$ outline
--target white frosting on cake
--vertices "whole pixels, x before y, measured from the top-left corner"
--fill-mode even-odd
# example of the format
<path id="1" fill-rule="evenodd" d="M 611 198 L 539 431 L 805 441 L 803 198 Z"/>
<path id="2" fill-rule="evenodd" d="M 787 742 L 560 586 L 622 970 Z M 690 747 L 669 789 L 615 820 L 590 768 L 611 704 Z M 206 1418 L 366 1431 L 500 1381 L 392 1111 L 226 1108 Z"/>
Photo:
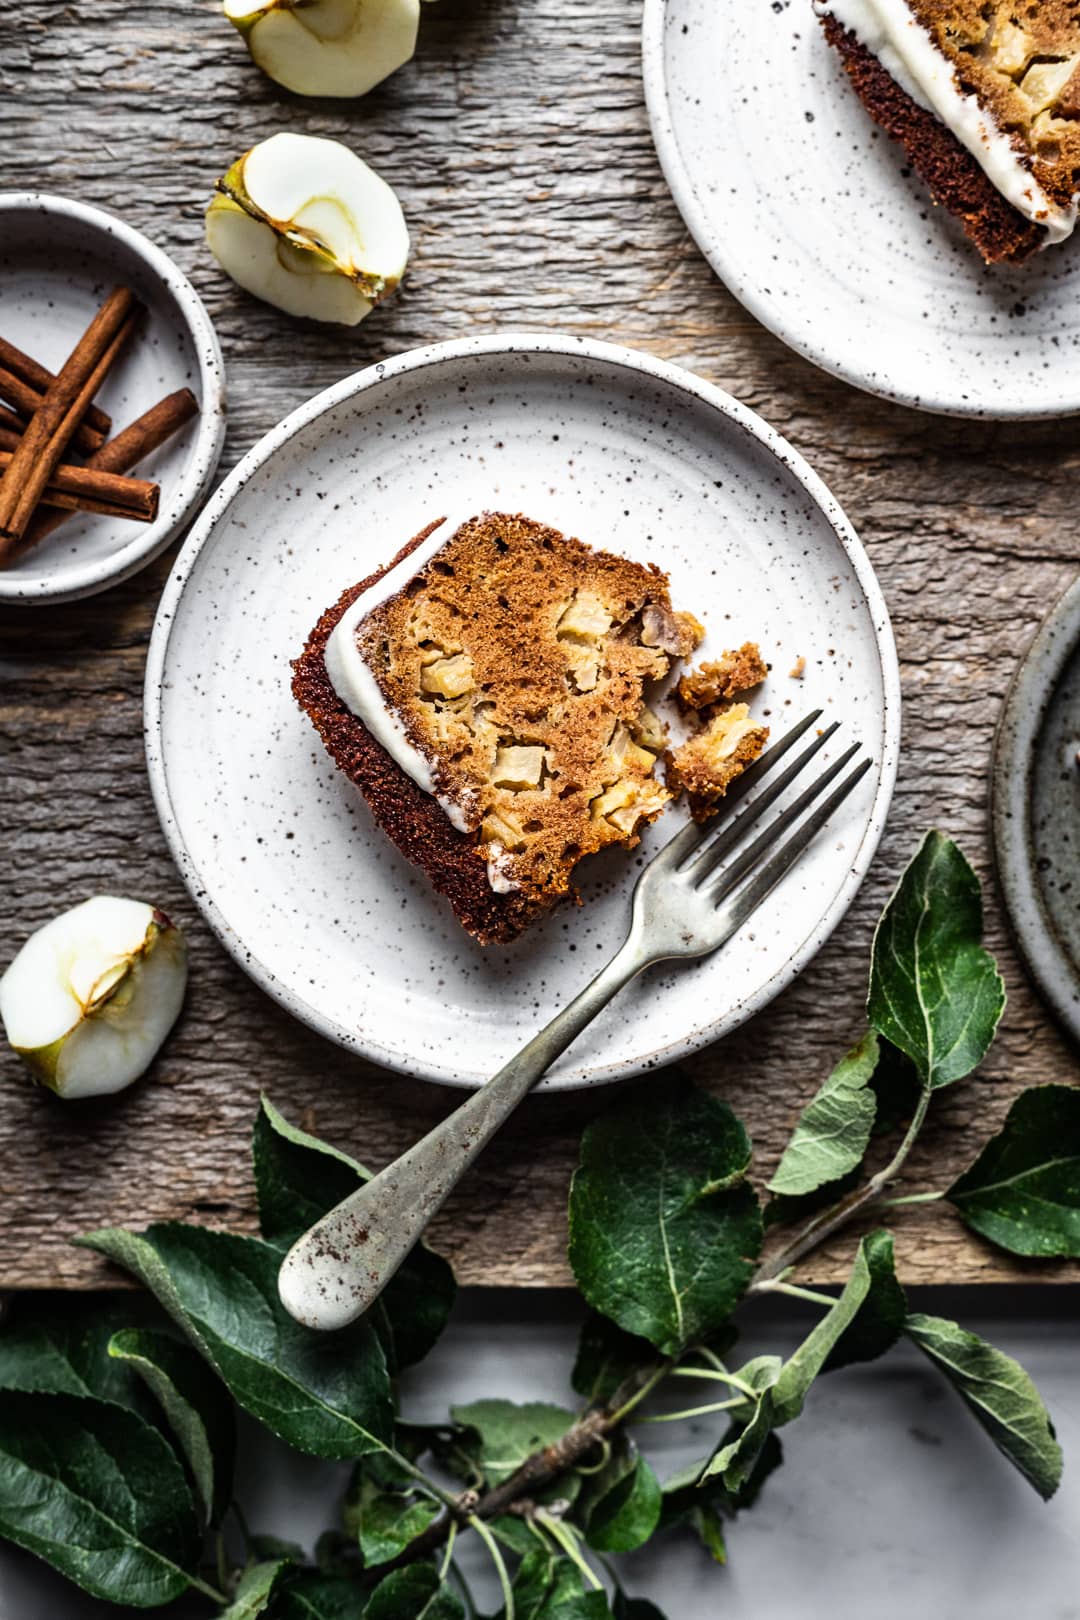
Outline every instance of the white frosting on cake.
<path id="1" fill-rule="evenodd" d="M 974 94 L 963 93 L 957 82 L 953 66 L 912 12 L 907 0 L 814 0 L 819 15 L 831 14 L 864 45 L 917 104 L 935 113 L 959 141 L 971 153 L 997 189 L 1020 214 L 1046 228 L 1048 242 L 1059 242 L 1071 234 L 1077 221 L 1077 198 L 1066 208 L 1056 203 L 1045 193 L 1012 140 Z"/>
<path id="2" fill-rule="evenodd" d="M 489 886 L 495 893 L 504 894 L 515 891 L 519 886 L 509 873 L 510 856 L 499 844 L 491 845 L 492 853 L 487 863 L 487 874 Z"/>
<path id="3" fill-rule="evenodd" d="M 327 641 L 324 657 L 325 669 L 337 695 L 406 774 L 423 790 L 435 798 L 453 826 L 462 833 L 470 831 L 469 819 L 463 806 L 437 790 L 435 773 L 428 757 L 415 745 L 400 717 L 389 708 L 376 678 L 357 644 L 357 630 L 362 620 L 396 594 L 436 556 L 473 513 L 442 519 L 430 536 L 365 591 L 361 593 L 339 621 Z M 494 880 L 489 869 L 489 881 L 496 892 L 504 893 L 515 887 L 502 873 Z"/>

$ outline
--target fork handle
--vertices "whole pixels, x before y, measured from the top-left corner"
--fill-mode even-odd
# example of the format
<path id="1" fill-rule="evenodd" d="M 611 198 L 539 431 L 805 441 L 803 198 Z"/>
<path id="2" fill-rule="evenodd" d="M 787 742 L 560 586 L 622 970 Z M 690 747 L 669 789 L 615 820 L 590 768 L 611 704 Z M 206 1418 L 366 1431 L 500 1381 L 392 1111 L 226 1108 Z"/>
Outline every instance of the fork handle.
<path id="1" fill-rule="evenodd" d="M 411 1148 L 318 1221 L 289 1250 L 279 1272 L 279 1297 L 292 1316 L 307 1327 L 328 1330 L 344 1327 L 373 1305 L 454 1187 L 500 1127 L 545 1072 L 622 987 L 652 961 L 633 930 L 618 952 L 587 986 L 486 1083 Z"/>

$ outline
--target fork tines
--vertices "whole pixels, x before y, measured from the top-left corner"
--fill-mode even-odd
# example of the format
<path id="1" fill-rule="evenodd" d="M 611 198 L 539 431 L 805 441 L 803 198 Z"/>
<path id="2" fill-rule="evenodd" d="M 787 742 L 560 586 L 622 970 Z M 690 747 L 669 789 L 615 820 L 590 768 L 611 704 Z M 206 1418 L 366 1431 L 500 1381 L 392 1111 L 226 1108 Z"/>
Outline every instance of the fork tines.
<path id="1" fill-rule="evenodd" d="M 720 905 L 748 878 L 752 879 L 731 903 L 741 920 L 750 914 L 787 872 L 873 764 L 865 758 L 833 787 L 860 750 L 859 742 L 848 748 L 761 830 L 731 862 L 718 871 L 724 861 L 838 730 L 838 721 L 827 725 L 784 769 L 773 774 L 773 768 L 820 719 L 822 710 L 813 711 L 769 748 L 736 781 L 724 802 L 723 813 L 727 813 L 766 775 L 769 783 L 746 807 L 719 826 L 687 827 L 669 846 L 678 877 Z"/>

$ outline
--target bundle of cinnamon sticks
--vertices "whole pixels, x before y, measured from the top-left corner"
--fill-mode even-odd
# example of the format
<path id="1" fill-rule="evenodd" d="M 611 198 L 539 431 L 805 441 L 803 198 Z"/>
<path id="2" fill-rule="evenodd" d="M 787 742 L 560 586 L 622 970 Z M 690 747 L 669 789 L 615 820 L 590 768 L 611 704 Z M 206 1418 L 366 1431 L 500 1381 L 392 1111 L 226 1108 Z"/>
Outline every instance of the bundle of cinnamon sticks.
<path id="1" fill-rule="evenodd" d="M 13 562 L 78 510 L 153 523 L 158 511 L 160 487 L 151 481 L 125 476 L 135 465 L 198 414 L 197 400 L 186 387 L 166 397 L 112 438 L 112 420 L 92 401 L 143 312 L 130 289 L 121 287 L 110 294 L 56 375 L 0 337 L 0 411 L 0 567 Z M 76 453 L 84 458 L 81 465 L 69 458 Z"/>

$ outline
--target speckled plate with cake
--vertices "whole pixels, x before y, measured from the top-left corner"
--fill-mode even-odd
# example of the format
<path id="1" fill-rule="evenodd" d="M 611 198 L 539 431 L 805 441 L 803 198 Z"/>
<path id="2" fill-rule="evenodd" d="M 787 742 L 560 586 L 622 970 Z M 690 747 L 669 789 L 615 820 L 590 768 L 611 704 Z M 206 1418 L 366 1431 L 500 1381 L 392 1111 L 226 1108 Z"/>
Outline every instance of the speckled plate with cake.
<path id="1" fill-rule="evenodd" d="M 677 205 L 712 268 L 755 316 L 799 352 L 833 374 L 884 398 L 931 411 L 993 419 L 1048 417 L 1080 411 L 1080 248 L 1075 227 L 1080 139 L 1080 10 L 1062 0 L 864 0 L 644 0 L 643 54 L 646 97 L 658 153 Z"/>
<path id="2" fill-rule="evenodd" d="M 645 700 L 677 736 L 677 675 L 716 666 L 689 694 L 727 712 L 748 701 L 757 723 L 778 733 L 814 707 L 844 721 L 824 759 L 857 738 L 876 763 L 834 823 L 737 938 L 712 959 L 650 970 L 618 997 L 545 1077 L 546 1090 L 602 1082 L 668 1062 L 734 1028 L 791 981 L 846 911 L 875 849 L 893 786 L 899 737 L 899 679 L 887 615 L 870 564 L 842 512 L 802 459 L 754 414 L 685 371 L 629 350 L 554 334 L 474 338 L 412 352 L 349 378 L 292 414 L 246 456 L 211 501 L 183 550 L 162 596 L 146 670 L 147 759 L 162 826 L 195 903 L 243 968 L 283 1006 L 341 1045 L 400 1071 L 465 1086 L 487 1078 L 587 981 L 625 931 L 636 869 L 686 817 L 681 803 L 652 819 L 651 797 L 668 791 L 640 706 L 639 679 L 671 657 L 648 642 L 666 634 L 665 614 L 690 610 L 707 637 Z M 585 904 L 546 907 L 512 943 L 480 944 L 384 826 L 394 800 L 405 822 L 451 844 L 452 821 L 321 682 L 313 626 L 324 639 L 409 541 L 445 512 L 447 540 L 467 519 L 497 577 L 498 538 L 540 561 L 561 535 L 568 545 L 545 633 L 509 642 L 537 677 L 589 702 L 593 661 L 624 659 L 622 684 L 591 688 L 606 715 L 596 801 L 584 794 L 592 837 L 611 841 L 572 869 Z M 480 788 L 465 849 L 474 898 L 505 922 L 516 890 L 501 899 L 487 877 L 528 878 L 529 849 L 477 836 L 493 811 L 539 839 L 526 809 L 569 764 L 551 745 L 534 697 L 508 688 L 502 712 L 482 711 L 488 649 L 447 622 L 451 590 L 402 640 L 405 709 L 425 701 L 428 722 L 467 740 L 447 786 Z M 751 694 L 726 693 L 743 676 L 725 656 L 745 642 L 759 645 L 772 667 Z M 426 564 L 417 551 L 370 624 L 408 618 L 409 586 Z M 291 664 L 309 644 L 310 697 L 333 757 L 293 694 Z M 384 788 L 365 797 L 353 779 L 384 757 Z M 462 717 L 479 709 L 482 749 L 472 755 Z M 723 776 L 725 741 L 711 754 Z"/>

